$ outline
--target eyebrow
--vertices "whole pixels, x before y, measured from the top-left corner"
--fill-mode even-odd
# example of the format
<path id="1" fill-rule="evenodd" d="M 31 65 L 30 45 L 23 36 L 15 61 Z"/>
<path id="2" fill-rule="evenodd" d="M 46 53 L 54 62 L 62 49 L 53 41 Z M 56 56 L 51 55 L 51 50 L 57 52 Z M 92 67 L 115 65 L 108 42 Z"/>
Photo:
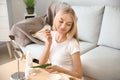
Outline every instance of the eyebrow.
<path id="1" fill-rule="evenodd" d="M 70 21 L 69 21 L 66 23 L 74 23 Z M 65 19 L 61 18 L 59 19 L 63 20 Z"/>

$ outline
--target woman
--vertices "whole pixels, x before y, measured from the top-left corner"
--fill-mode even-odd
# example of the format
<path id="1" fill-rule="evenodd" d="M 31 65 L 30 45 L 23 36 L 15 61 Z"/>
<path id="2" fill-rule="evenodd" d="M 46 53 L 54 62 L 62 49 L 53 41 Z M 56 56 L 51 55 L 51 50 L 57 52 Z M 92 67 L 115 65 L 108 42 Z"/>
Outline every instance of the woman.
<path id="1" fill-rule="evenodd" d="M 65 7 L 65 8 L 60 9 L 58 13 L 56 15 L 53 22 L 53 29 L 54 29 L 53 31 L 47 30 L 44 31 L 45 37 L 46 37 L 45 46 L 42 54 L 39 60 L 39 63 L 42 64 L 46 63 L 48 60 L 49 58 L 49 60 L 52 64 L 52 66 L 45 67 L 48 72 L 52 72 L 57 71 L 63 73 L 80 78 L 82 78 L 82 68 L 80 58 L 80 51 L 79 44 L 77 36 L 77 18 L 73 9 L 69 7 Z"/>

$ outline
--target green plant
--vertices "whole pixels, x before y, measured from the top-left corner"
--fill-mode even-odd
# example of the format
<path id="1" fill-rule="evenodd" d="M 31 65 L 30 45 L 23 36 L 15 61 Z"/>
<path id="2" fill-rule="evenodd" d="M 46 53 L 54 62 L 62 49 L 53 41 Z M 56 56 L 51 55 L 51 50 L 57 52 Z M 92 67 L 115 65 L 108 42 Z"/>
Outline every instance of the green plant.
<path id="1" fill-rule="evenodd" d="M 24 2 L 26 6 L 26 8 L 34 8 L 35 4 L 35 0 L 24 0 Z"/>

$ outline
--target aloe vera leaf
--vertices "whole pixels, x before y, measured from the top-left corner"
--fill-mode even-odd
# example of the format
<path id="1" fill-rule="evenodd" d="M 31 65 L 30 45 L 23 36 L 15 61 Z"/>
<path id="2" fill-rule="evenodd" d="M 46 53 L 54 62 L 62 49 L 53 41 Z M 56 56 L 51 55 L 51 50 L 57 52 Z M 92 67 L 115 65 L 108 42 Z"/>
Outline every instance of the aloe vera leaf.
<path id="1" fill-rule="evenodd" d="M 51 66 L 50 62 L 49 64 L 44 64 L 36 66 L 32 66 L 32 68 L 46 68 L 47 66 Z"/>

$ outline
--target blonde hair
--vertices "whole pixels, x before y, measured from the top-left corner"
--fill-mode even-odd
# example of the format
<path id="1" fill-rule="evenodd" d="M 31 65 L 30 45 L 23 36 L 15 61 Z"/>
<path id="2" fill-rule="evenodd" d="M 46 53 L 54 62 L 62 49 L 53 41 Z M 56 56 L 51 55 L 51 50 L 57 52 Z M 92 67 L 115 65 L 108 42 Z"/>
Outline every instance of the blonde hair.
<path id="1" fill-rule="evenodd" d="M 74 11 L 71 7 L 63 7 L 65 8 L 61 8 L 56 15 L 53 22 L 53 29 L 56 30 L 56 24 L 55 24 L 59 15 L 68 14 L 70 14 L 72 19 L 73 19 L 73 24 L 70 30 L 67 34 L 67 39 L 70 39 L 74 37 L 78 42 L 77 28 L 77 19 L 76 15 Z"/>

